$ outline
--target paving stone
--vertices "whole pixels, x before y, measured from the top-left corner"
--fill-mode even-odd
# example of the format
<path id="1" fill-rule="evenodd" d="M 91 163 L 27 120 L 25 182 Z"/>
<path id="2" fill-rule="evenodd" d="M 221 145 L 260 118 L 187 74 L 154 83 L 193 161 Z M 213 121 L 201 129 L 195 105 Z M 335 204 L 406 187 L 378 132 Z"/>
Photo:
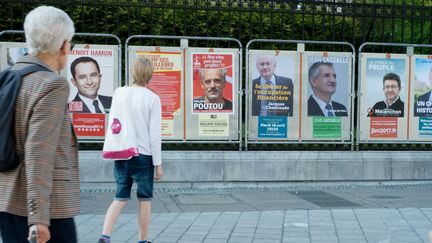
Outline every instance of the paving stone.
<path id="1" fill-rule="evenodd" d="M 306 237 L 302 238 L 290 237 L 286 237 L 285 239 L 285 236 L 282 240 L 283 243 L 310 243 L 311 239 Z"/>
<path id="2" fill-rule="evenodd" d="M 155 202 L 155 211 L 152 215 L 149 236 L 156 243 L 198 242 L 203 243 L 249 243 L 253 242 L 266 243 L 276 242 L 301 243 L 329 243 L 333 242 L 344 243 L 406 243 L 429 242 L 428 235 L 432 228 L 432 182 L 422 187 L 418 186 L 350 186 L 345 185 L 337 187 L 332 186 L 324 187 L 293 186 L 289 189 L 302 189 L 312 191 L 323 191 L 328 194 L 349 200 L 365 208 L 321 208 L 296 196 L 286 190 L 289 186 L 278 188 L 274 190 L 266 189 L 262 192 L 256 189 L 245 188 L 213 189 L 172 189 L 168 188 L 164 191 L 156 191 L 156 195 L 162 192 L 165 201 L 176 195 L 191 193 L 202 193 L 208 195 L 226 193 L 228 197 L 218 198 L 220 204 L 207 204 L 208 209 L 213 209 L 213 212 L 202 212 L 199 207 L 185 209 L 178 200 L 172 200 L 168 206 L 163 209 L 158 209 L 159 204 Z M 85 212 L 75 218 L 80 243 L 95 242 L 101 233 L 106 207 L 99 209 L 86 208 Z M 125 209 L 125 213 L 121 215 L 116 224 L 112 235 L 115 243 L 136 243 L 138 236 L 138 225 L 136 209 L 136 205 L 131 205 L 135 208 Z M 284 202 L 284 207 L 273 210 L 265 210 L 265 203 L 272 204 L 274 199 L 292 200 L 290 206 Z M 230 212 L 221 199 L 236 200 L 240 204 L 232 207 Z M 247 207 L 253 211 L 241 211 L 235 209 Z M 214 197 L 201 197 L 203 202 Z M 108 204 L 113 199 L 110 192 Z M 274 203 L 268 209 L 277 208 Z M 261 204 L 262 208 L 252 206 Z M 246 198 L 251 201 L 241 202 Z M 88 213 L 92 210 L 99 213 Z M 403 207 L 395 207 L 399 205 L 406 205 Z M 176 211 L 167 212 L 167 209 Z M 309 196 L 315 195 L 311 192 Z M 399 199 L 390 198 L 394 196 Z"/>

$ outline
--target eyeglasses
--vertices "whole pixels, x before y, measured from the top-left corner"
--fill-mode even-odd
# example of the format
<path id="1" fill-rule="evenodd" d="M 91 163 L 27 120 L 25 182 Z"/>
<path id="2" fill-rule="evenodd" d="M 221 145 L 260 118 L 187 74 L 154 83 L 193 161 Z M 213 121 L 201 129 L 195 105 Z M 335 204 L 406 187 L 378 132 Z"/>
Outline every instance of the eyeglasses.
<path id="1" fill-rule="evenodd" d="M 75 43 L 71 41 L 69 41 L 70 47 L 70 51 L 72 51 L 75 45 Z"/>

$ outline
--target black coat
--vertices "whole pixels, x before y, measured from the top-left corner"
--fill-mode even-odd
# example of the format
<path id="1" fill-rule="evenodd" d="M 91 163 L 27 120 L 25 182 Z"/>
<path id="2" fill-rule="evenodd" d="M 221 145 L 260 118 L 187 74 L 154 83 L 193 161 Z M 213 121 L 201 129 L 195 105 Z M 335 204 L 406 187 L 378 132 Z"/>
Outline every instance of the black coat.
<path id="1" fill-rule="evenodd" d="M 112 100 L 112 97 L 108 96 L 98 95 L 98 97 L 102 104 L 105 110 L 106 109 L 110 109 Z M 83 110 L 81 111 L 72 111 L 70 112 L 79 113 L 90 113 L 90 111 L 88 107 L 86 105 L 81 99 L 78 94 L 77 94 L 73 100 L 71 101 L 74 102 L 82 102 L 83 106 Z"/>
<path id="2" fill-rule="evenodd" d="M 384 101 L 377 102 L 372 108 L 368 115 L 368 116 L 373 117 L 403 117 L 404 115 L 404 103 L 400 98 L 390 106 L 388 108 L 387 105 Z"/>
<path id="3" fill-rule="evenodd" d="M 308 116 L 325 116 L 319 105 L 313 97 L 312 95 L 311 95 L 308 100 L 308 106 L 307 111 L 308 109 Z M 338 102 L 332 101 L 333 114 L 336 116 L 348 116 L 348 113 L 346 107 Z"/>

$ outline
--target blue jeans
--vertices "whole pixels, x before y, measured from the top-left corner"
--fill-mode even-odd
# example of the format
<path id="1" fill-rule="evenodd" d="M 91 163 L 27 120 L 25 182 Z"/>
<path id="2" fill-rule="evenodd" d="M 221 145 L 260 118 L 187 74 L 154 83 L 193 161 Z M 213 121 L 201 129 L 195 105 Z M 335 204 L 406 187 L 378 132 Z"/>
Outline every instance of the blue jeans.
<path id="1" fill-rule="evenodd" d="M 117 187 L 116 192 L 115 199 L 121 201 L 130 200 L 131 189 L 134 181 L 137 183 L 137 198 L 144 201 L 149 200 L 153 197 L 153 190 L 154 168 L 152 161 L 152 156 L 140 154 L 139 156 L 135 156 L 128 160 L 119 160 L 115 161 L 114 170 L 114 174 Z"/>
<path id="2" fill-rule="evenodd" d="M 3 243 L 28 243 L 27 239 L 29 230 L 29 227 L 27 223 L 27 217 L 19 216 L 4 212 L 0 212 L 0 229 Z M 66 218 L 64 219 L 51 219 L 49 228 L 51 236 L 51 238 L 47 243 L 77 243 L 77 237 L 75 225 L 73 218 Z"/>

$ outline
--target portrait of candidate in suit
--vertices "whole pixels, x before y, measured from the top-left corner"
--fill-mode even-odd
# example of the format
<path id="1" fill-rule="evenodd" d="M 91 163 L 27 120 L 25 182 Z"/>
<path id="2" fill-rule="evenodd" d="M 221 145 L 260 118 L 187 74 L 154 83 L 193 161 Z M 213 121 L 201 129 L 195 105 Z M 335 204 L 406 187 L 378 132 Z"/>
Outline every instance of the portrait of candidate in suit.
<path id="1" fill-rule="evenodd" d="M 265 54 L 257 54 L 255 65 L 258 72 L 259 76 L 253 79 L 251 92 L 252 98 L 252 116 L 293 116 L 293 90 L 294 86 L 293 81 L 291 78 L 286 77 L 276 74 L 277 63 L 275 55 Z M 294 69 L 294 64 L 283 68 L 290 69 L 288 68 Z"/>
<path id="2" fill-rule="evenodd" d="M 195 112 L 200 110 L 207 111 L 224 111 L 222 110 L 232 111 L 233 107 L 232 101 L 222 96 L 227 83 L 226 79 L 227 69 L 225 68 L 216 68 L 214 69 L 199 69 L 200 82 L 200 86 L 204 95 L 193 99 L 193 108 Z"/>
<path id="3" fill-rule="evenodd" d="M 70 80 L 72 85 L 77 88 L 77 93 L 73 97 L 73 99 L 69 102 L 68 109 L 70 112 L 93 113 L 105 113 L 105 111 L 110 109 L 111 105 L 112 97 L 99 94 L 100 86 L 101 88 L 102 78 L 101 69 L 99 63 L 94 58 L 87 56 L 81 56 L 72 61 L 70 66 L 71 78 Z"/>
<path id="4" fill-rule="evenodd" d="M 427 76 L 423 82 L 420 82 L 420 77 L 425 76 L 423 73 L 423 75 L 419 72 L 422 70 L 422 66 L 425 66 L 425 64 L 430 64 L 425 62 L 429 61 L 431 60 L 427 60 L 420 64 L 421 60 L 416 60 L 416 86 L 421 86 L 418 84 L 422 83 L 424 85 L 423 89 L 423 93 L 422 93 L 415 99 L 414 104 L 414 116 L 419 117 L 431 117 L 432 115 L 432 91 L 431 93 L 432 85 L 432 67 L 431 65 L 427 72 Z"/>
<path id="5" fill-rule="evenodd" d="M 308 116 L 323 116 L 327 117 L 340 116 L 348 116 L 348 112 L 346 106 L 343 104 L 334 100 L 333 95 L 336 93 L 338 84 L 337 85 L 337 81 L 338 77 L 335 70 L 334 64 L 330 62 L 318 61 L 312 64 L 309 68 L 308 74 L 308 78 L 310 86 L 311 91 L 312 91 L 308 99 L 307 112 Z M 347 80 L 342 80 L 342 82 L 347 82 Z"/>
<path id="6" fill-rule="evenodd" d="M 383 88 L 385 99 L 374 104 L 372 108 L 368 109 L 368 117 L 404 117 L 404 103 L 401 99 L 400 95 L 401 89 L 401 81 L 400 76 L 391 72 L 384 75 L 383 80 Z"/>

